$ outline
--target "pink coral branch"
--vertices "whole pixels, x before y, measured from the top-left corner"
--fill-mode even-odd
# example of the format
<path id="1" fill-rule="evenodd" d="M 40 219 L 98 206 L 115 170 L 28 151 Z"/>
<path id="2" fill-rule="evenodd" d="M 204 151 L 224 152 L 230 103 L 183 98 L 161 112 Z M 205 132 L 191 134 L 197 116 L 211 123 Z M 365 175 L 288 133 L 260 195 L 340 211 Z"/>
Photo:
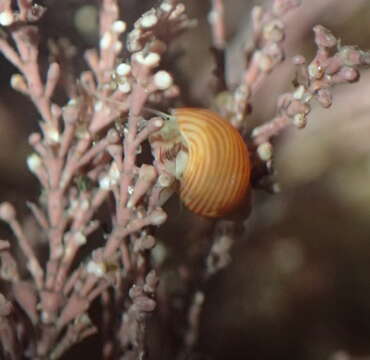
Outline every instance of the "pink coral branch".
<path id="1" fill-rule="evenodd" d="M 239 128 L 242 127 L 243 120 L 248 110 L 248 106 L 251 99 L 266 79 L 268 74 L 284 59 L 284 51 L 283 47 L 285 35 L 284 17 L 288 13 L 300 5 L 300 0 L 274 0 L 272 11 L 265 11 L 259 6 L 254 7 L 251 14 L 253 27 L 252 39 L 252 43 L 246 50 L 247 65 L 242 76 L 242 81 L 233 94 L 233 102 L 234 106 L 233 115 L 231 120 L 234 126 Z"/>
<path id="2" fill-rule="evenodd" d="M 36 284 L 40 290 L 43 286 L 43 281 L 44 273 L 35 254 L 33 249 L 30 245 L 28 240 L 16 218 L 15 210 L 11 204 L 7 203 L 2 203 L 0 206 L 0 218 L 4 221 L 8 223 L 18 240 L 20 246 L 24 254 L 27 259 L 27 267 L 29 271 L 33 277 Z"/>
<path id="3" fill-rule="evenodd" d="M 331 107 L 332 101 L 331 88 L 337 84 L 350 83 L 357 81 L 359 78 L 359 68 L 370 65 L 370 57 L 369 53 L 350 46 L 341 46 L 338 41 L 329 30 L 320 25 L 314 26 L 315 37 L 315 41 L 318 48 L 317 53 L 313 60 L 307 65 L 304 56 L 297 56 L 293 58 L 293 62 L 297 67 L 297 86 L 294 92 L 283 94 L 279 97 L 277 105 L 277 111 L 278 115 L 270 121 L 254 129 L 252 135 L 260 158 L 265 161 L 270 161 L 272 154 L 270 145 L 268 145 L 271 139 L 279 134 L 286 128 L 291 125 L 301 128 L 306 126 L 308 115 L 311 110 L 311 105 L 312 99 L 316 99 L 323 108 Z M 337 46 L 337 50 L 333 53 L 333 51 Z"/>

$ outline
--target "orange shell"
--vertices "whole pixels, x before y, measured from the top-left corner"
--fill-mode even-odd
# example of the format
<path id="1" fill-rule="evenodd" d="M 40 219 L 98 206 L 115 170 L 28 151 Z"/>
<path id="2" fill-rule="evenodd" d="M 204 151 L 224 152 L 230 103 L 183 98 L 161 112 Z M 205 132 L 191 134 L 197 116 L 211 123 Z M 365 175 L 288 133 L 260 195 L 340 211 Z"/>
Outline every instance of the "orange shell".
<path id="1" fill-rule="evenodd" d="M 238 131 L 226 120 L 217 114 L 209 110 L 194 108 L 179 108 L 174 111 L 174 115 L 189 152 L 189 156 L 180 184 L 180 197 L 188 209 L 197 214 L 208 217 L 221 217 L 235 210 L 244 202 L 250 183 L 251 164 L 247 146 Z"/>

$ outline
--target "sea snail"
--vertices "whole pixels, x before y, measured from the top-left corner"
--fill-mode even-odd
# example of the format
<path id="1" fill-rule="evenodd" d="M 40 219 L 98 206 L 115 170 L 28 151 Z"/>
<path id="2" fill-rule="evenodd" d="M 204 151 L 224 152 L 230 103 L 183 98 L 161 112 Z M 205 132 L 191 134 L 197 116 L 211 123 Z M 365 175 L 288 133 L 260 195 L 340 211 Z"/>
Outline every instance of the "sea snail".
<path id="1" fill-rule="evenodd" d="M 244 201 L 250 186 L 251 163 L 247 147 L 243 139 L 239 133 L 228 121 L 212 111 L 198 108 L 177 108 L 172 115 L 167 116 L 164 126 L 149 138 L 153 149 L 156 162 L 166 171 L 179 180 L 179 194 L 182 201 L 189 210 L 202 216 L 214 218 L 226 215 L 239 208 Z"/>

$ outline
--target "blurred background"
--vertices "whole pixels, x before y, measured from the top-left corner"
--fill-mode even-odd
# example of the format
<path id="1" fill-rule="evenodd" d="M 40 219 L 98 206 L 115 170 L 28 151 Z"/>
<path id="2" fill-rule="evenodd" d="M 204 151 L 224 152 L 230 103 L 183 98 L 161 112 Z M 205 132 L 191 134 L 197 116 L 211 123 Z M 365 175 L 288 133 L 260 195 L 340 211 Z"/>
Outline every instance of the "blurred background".
<path id="1" fill-rule="evenodd" d="M 269 359 L 329 360 L 370 359 L 370 72 L 363 69 L 359 83 L 340 86 L 334 90 L 333 106 L 325 111 L 315 105 L 305 130 L 290 129 L 276 140 L 276 180 L 280 183 L 281 193 L 274 195 L 254 190 L 252 212 L 246 224 L 246 233 L 233 244 L 231 264 L 205 284 L 206 299 L 201 319 L 200 335 L 196 359 Z M 292 88 L 294 69 L 290 62 L 292 55 L 303 54 L 309 59 L 315 54 L 312 28 L 316 23 L 326 26 L 347 45 L 357 45 L 365 49 L 370 48 L 370 2 L 365 0 L 303 0 L 302 6 L 287 17 L 286 61 L 272 73 L 253 101 L 253 114 L 248 120 L 250 129 L 273 118 L 278 95 Z M 10 88 L 9 79 L 16 70 L 0 56 L 0 201 L 14 201 L 27 224 L 25 201 L 38 199 L 39 186 L 26 167 L 26 157 L 31 151 L 27 141 L 28 135 L 37 129 L 38 115 L 28 100 Z M 208 107 L 213 95 L 209 87 L 213 66 L 210 51 L 210 35 L 207 20 L 209 1 L 186 0 L 189 14 L 198 20 L 198 26 L 177 40 L 165 65 L 174 73 L 183 93 L 182 103 Z M 44 0 L 48 10 L 41 24 L 41 61 L 48 60 L 47 39 L 67 38 L 76 47 L 75 74 L 85 68 L 82 57 L 83 51 L 97 44 L 97 2 L 78 0 Z M 228 46 L 227 61 L 228 71 L 227 76 L 230 86 L 237 84 L 243 64 L 243 48 L 248 38 L 250 9 L 257 4 L 268 7 L 269 1 L 225 0 Z M 171 220 L 157 233 L 167 248 L 167 256 L 178 260 L 189 249 L 194 248 L 204 235 L 206 226 L 173 200 L 167 207 Z M 121 17 L 131 25 L 142 13 L 158 2 L 147 0 L 123 0 Z M 152 330 L 152 359 L 172 359 L 168 339 Z M 94 349 L 94 339 L 89 339 L 64 358 L 73 359 L 85 353 L 87 347 Z M 7 228 L 0 224 L 0 236 L 9 237 Z M 167 258 L 168 265 L 177 262 Z M 191 258 L 190 249 L 186 254 Z"/>

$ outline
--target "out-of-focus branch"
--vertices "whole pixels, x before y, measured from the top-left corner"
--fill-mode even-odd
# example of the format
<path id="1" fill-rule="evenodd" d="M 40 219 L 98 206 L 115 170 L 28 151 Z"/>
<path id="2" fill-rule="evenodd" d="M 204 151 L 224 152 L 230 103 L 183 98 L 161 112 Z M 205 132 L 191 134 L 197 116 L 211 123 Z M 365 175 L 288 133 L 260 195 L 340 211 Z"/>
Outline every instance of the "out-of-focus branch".
<path id="1" fill-rule="evenodd" d="M 254 7 L 251 14 L 252 20 L 252 43 L 245 49 L 246 64 L 240 85 L 236 88 L 226 106 L 227 111 L 226 113 L 234 126 L 241 129 L 245 128 L 244 119 L 249 110 L 250 101 L 265 80 L 268 74 L 280 63 L 284 60 L 284 49 L 283 49 L 285 34 L 284 16 L 300 5 L 300 0 L 274 0 L 273 5 L 271 10 L 264 10 L 258 6 Z"/>
<path id="2" fill-rule="evenodd" d="M 209 21 L 211 25 L 211 28 L 213 40 L 213 44 L 215 48 L 220 50 L 224 50 L 226 42 L 226 38 L 224 6 L 224 0 L 212 0 L 212 6 L 211 10 L 209 14 Z"/>

